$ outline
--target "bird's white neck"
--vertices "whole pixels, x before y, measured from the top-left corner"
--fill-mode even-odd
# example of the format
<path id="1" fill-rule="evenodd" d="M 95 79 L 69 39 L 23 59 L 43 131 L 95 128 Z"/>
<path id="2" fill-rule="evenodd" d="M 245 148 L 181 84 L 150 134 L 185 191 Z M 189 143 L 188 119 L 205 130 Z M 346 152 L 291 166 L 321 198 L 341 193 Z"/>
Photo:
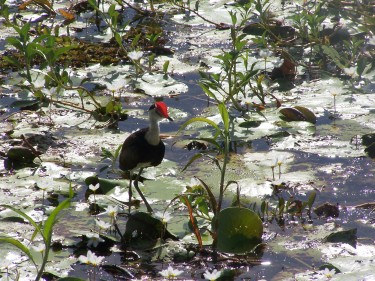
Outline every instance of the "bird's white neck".
<path id="1" fill-rule="evenodd" d="M 145 137 L 148 143 L 155 146 L 159 144 L 160 140 L 160 133 L 159 122 L 162 118 L 153 110 L 149 112 L 149 122 L 150 120 L 149 128 L 145 135 Z"/>

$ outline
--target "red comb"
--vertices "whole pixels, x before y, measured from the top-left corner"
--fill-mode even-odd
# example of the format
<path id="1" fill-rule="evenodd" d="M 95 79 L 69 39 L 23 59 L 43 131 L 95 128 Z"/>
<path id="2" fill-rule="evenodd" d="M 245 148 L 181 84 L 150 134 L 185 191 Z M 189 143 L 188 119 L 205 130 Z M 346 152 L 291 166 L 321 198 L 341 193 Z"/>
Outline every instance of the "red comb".
<path id="1" fill-rule="evenodd" d="M 163 117 L 168 118 L 169 118 L 167 107 L 165 103 L 163 102 L 157 102 L 156 101 L 155 106 L 157 110 Z"/>

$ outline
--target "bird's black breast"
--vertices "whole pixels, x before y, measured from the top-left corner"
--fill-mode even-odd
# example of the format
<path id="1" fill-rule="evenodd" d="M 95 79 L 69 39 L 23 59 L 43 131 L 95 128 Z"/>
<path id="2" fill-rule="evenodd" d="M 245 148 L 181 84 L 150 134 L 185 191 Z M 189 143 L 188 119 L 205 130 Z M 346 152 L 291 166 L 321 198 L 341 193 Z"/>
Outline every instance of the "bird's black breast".
<path id="1" fill-rule="evenodd" d="M 164 144 L 161 140 L 158 145 L 154 146 L 149 144 L 145 138 L 145 135 L 149 128 L 144 128 L 133 133 L 124 141 L 120 155 L 119 160 L 119 165 L 120 169 L 125 170 L 131 170 L 135 168 L 140 165 L 144 165 L 148 163 L 150 167 L 159 165 L 162 161 L 164 157 L 165 152 L 165 148 Z"/>

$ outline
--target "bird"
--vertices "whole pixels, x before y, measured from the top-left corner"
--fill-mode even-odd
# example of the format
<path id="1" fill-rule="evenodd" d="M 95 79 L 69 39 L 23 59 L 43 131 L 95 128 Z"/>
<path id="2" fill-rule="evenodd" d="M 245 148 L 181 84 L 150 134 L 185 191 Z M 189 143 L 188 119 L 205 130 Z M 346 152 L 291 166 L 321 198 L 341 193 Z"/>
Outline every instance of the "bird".
<path id="1" fill-rule="evenodd" d="M 132 194 L 132 180 L 134 172 L 139 169 L 137 176 L 134 182 L 134 186 L 145 204 L 148 212 L 150 213 L 154 212 L 141 191 L 138 186 L 138 182 L 143 169 L 152 166 L 158 166 L 163 160 L 165 152 L 165 146 L 160 137 L 160 133 L 159 122 L 164 119 L 168 119 L 170 121 L 174 121 L 170 116 L 169 118 L 167 105 L 163 102 L 159 101 L 151 105 L 148 111 L 149 119 L 149 126 L 138 130 L 128 136 L 123 143 L 119 157 L 119 167 L 121 170 L 130 172 L 129 187 L 129 200 L 131 200 Z"/>

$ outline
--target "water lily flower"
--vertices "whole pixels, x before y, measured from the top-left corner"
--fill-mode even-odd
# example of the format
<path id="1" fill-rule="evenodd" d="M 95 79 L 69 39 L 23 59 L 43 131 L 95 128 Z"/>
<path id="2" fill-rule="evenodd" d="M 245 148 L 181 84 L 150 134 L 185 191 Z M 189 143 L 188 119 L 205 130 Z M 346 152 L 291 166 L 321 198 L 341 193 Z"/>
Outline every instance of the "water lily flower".
<path id="1" fill-rule="evenodd" d="M 86 233 L 86 237 L 88 238 L 87 246 L 90 247 L 90 246 L 97 247 L 99 243 L 104 242 L 104 238 L 103 240 L 99 235 L 100 234 L 94 233 L 88 233 L 87 235 Z"/>
<path id="2" fill-rule="evenodd" d="M 160 273 L 161 276 L 168 278 L 173 278 L 178 276 L 182 274 L 183 272 L 183 271 L 175 269 L 174 270 L 172 266 L 168 266 L 168 268 L 164 270 L 163 269 Z"/>
<path id="3" fill-rule="evenodd" d="M 143 55 L 143 52 L 141 51 L 132 51 L 128 53 L 128 57 L 132 60 L 137 61 L 141 59 Z"/>
<path id="4" fill-rule="evenodd" d="M 118 206 L 110 206 L 110 205 L 106 208 L 105 209 L 107 213 L 112 219 L 116 219 L 118 212 Z"/>
<path id="5" fill-rule="evenodd" d="M 330 270 L 330 269 L 326 267 L 324 270 L 318 272 L 320 273 L 325 277 L 328 279 L 331 279 L 333 276 L 334 275 L 336 274 L 336 270 L 334 268 Z"/>
<path id="6" fill-rule="evenodd" d="M 83 263 L 95 266 L 95 267 L 99 265 L 102 261 L 104 258 L 103 256 L 96 256 L 95 253 L 94 253 L 89 250 L 87 253 L 87 256 L 81 255 L 79 256 L 78 260 L 82 263 Z"/>
<path id="7" fill-rule="evenodd" d="M 203 273 L 204 278 L 211 281 L 215 281 L 216 280 L 221 276 L 222 272 L 221 270 L 219 271 L 216 269 L 215 269 L 211 272 L 208 270 L 206 270 L 204 274 Z"/>
<path id="8" fill-rule="evenodd" d="M 98 182 L 96 185 L 92 185 L 92 184 L 89 185 L 89 189 L 95 192 L 100 186 Z"/>
<path id="9" fill-rule="evenodd" d="M 272 51 L 271 51 L 267 49 L 261 49 L 259 52 L 259 56 L 264 59 L 266 59 L 273 55 Z"/>
<path id="10" fill-rule="evenodd" d="M 343 68 L 343 72 L 347 75 L 353 78 L 357 76 L 356 69 L 353 67 L 349 68 Z"/>
<path id="11" fill-rule="evenodd" d="M 155 213 L 155 217 L 160 218 L 163 223 L 164 224 L 165 224 L 170 221 L 170 220 L 172 217 L 171 213 L 167 212 L 161 212 L 159 211 Z"/>
<path id="12" fill-rule="evenodd" d="M 33 246 L 31 246 L 31 247 L 34 251 L 42 253 L 43 251 L 44 253 L 46 246 L 45 248 L 45 244 L 41 243 L 40 244 Z"/>
<path id="13" fill-rule="evenodd" d="M 111 227 L 111 224 L 101 220 L 97 219 L 95 221 L 99 228 L 105 230 Z"/>

